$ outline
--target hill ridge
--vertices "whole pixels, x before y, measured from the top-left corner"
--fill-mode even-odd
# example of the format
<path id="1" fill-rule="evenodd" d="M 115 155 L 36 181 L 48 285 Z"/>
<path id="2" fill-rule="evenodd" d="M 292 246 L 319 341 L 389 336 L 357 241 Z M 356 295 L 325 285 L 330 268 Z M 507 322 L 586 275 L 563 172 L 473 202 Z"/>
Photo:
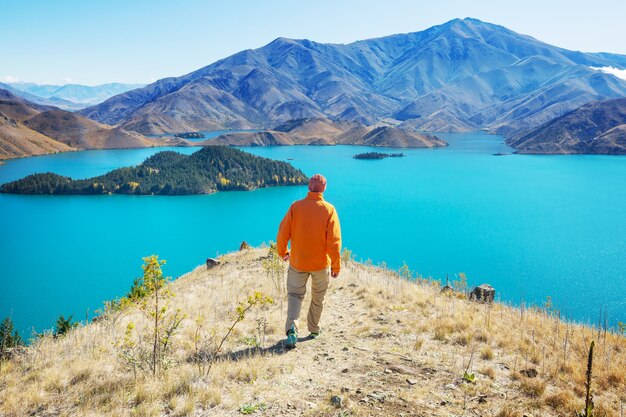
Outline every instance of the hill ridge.
<path id="1" fill-rule="evenodd" d="M 118 355 L 130 322 L 135 325 L 135 332 L 147 331 L 142 312 L 132 305 L 119 314 L 114 311 L 87 326 L 82 326 L 57 339 L 49 335 L 35 341 L 31 347 L 11 360 L 0 375 L 0 413 L 11 416 L 56 412 L 97 413 L 108 416 L 129 414 L 170 415 L 236 416 L 248 413 L 276 416 L 399 415 L 451 416 L 465 413 L 500 416 L 540 415 L 549 417 L 573 414 L 583 409 L 586 359 L 590 341 L 596 339 L 593 378 L 595 412 L 618 417 L 625 385 L 626 338 L 562 320 L 547 307 L 518 309 L 498 303 L 490 305 L 467 301 L 454 292 L 442 293 L 438 286 L 413 275 L 410 270 L 395 271 L 352 261 L 346 255 L 340 277 L 331 281 L 322 317 L 323 337 L 311 341 L 303 328 L 299 344 L 295 351 L 283 350 L 285 305 L 265 267 L 273 257 L 266 247 L 227 254 L 218 258 L 219 265 L 209 269 L 203 265 L 175 280 L 170 287 L 175 294 L 170 309 L 187 315 L 173 340 L 176 360 L 161 379 L 140 372 L 135 379 Z M 194 339 L 204 343 L 204 337 L 215 331 L 219 340 L 231 325 L 237 303 L 256 291 L 275 297 L 275 303 L 249 311 L 225 343 L 208 376 L 194 361 Z"/>

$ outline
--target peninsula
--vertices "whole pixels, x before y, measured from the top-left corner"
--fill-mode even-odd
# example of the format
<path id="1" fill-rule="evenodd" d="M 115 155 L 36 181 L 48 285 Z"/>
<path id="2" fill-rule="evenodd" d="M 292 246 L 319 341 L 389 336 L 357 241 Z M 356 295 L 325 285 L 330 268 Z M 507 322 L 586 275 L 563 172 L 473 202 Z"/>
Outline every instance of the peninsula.
<path id="1" fill-rule="evenodd" d="M 224 134 L 214 139 L 204 141 L 197 143 L 206 146 L 216 145 L 239 146 L 272 146 L 305 145 L 353 145 L 402 148 L 430 148 L 447 146 L 446 142 L 433 135 L 418 132 L 408 129 L 390 126 L 367 126 L 357 122 L 341 121 L 335 121 L 325 118 L 302 118 L 288 121 L 272 129 L 256 132 L 244 132 Z"/>
<path id="2" fill-rule="evenodd" d="M 306 184 L 308 179 L 303 173 L 286 162 L 272 160 L 227 147 L 206 147 L 188 156 L 172 151 L 160 152 L 150 157 L 138 166 L 116 169 L 104 175 L 87 179 L 77 180 L 51 173 L 35 174 L 0 186 L 0 192 L 18 194 L 63 194 L 86 195 L 111 194 L 156 195 L 185 195 L 214 193 L 218 191 L 245 190 L 274 186 Z"/>

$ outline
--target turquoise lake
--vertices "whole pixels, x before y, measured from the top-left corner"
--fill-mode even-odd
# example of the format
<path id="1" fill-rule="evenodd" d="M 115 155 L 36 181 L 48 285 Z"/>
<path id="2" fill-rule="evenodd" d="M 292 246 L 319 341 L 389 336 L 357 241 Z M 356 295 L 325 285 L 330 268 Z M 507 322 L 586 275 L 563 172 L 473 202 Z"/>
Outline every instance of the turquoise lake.
<path id="1" fill-rule="evenodd" d="M 470 285 L 489 283 L 496 288 L 499 300 L 540 304 L 549 296 L 565 317 L 596 324 L 601 308 L 606 308 L 611 325 L 626 319 L 626 156 L 492 156 L 497 152 L 510 152 L 500 137 L 481 134 L 441 134 L 451 145 L 442 149 L 390 150 L 404 152 L 406 157 L 381 160 L 353 160 L 353 155 L 373 148 L 347 146 L 242 148 L 257 155 L 288 161 L 308 174 L 323 173 L 329 181 L 325 198 L 337 207 L 345 243 L 358 257 L 398 268 L 404 261 L 422 276 L 440 279 L 465 271 Z M 141 258 L 154 253 L 167 260 L 165 274 L 176 277 L 203 263 L 206 258 L 237 249 L 243 239 L 254 246 L 275 239 L 277 227 L 291 202 L 306 195 L 306 187 L 283 187 L 244 192 L 223 192 L 212 195 L 172 197 L 148 196 L 24 196 L 0 194 L 0 318 L 10 314 L 22 332 L 51 328 L 59 314 L 83 320 L 107 300 L 123 295 L 141 272 Z M 99 175 L 117 167 L 137 164 L 162 149 L 87 151 L 13 160 L 0 167 L 0 184 L 36 172 L 53 172 L 78 178 Z M 181 153 L 191 153 L 197 148 L 174 148 Z"/>

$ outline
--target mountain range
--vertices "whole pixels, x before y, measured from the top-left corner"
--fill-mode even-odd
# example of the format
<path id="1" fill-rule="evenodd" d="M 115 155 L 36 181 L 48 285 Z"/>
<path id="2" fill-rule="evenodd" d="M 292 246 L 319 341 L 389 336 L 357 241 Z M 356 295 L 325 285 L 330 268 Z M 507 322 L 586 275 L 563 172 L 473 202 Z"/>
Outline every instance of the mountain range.
<path id="1" fill-rule="evenodd" d="M 447 146 L 446 142 L 433 135 L 421 133 L 406 129 L 390 126 L 366 126 L 357 122 L 339 121 L 333 121 L 323 118 L 307 118 L 288 121 L 272 129 L 256 132 L 240 132 L 224 134 L 214 139 L 199 142 L 196 144 L 206 146 L 216 145 L 239 146 L 266 146 L 299 145 L 350 145 L 373 146 L 401 148 L 427 148 Z"/>
<path id="2" fill-rule="evenodd" d="M 85 149 L 135 148 L 184 144 L 183 139 L 158 139 L 150 138 L 136 132 L 128 131 L 121 127 L 104 125 L 80 115 L 52 107 L 40 105 L 19 97 L 4 89 L 0 89 L 0 160 L 18 157 Z"/>
<path id="3" fill-rule="evenodd" d="M 6 84 L 0 83 L 0 87 L 9 91 L 30 101 L 38 104 L 54 106 L 66 110 L 78 110 L 93 105 L 97 104 L 111 97 L 133 89 L 139 88 L 144 86 L 144 84 L 109 83 L 95 86 L 89 86 L 77 84 L 72 84 L 58 85 L 19 82 Z"/>
<path id="4" fill-rule="evenodd" d="M 560 154 L 577 154 L 582 153 L 605 154 L 626 154 L 626 98 L 587 103 L 579 108 L 540 126 L 538 129 L 507 139 L 508 144 L 517 149 L 519 153 Z"/>
<path id="5" fill-rule="evenodd" d="M 372 124 L 382 121 L 424 131 L 469 131 L 481 129 L 510 136 L 536 127 L 594 100 L 626 97 L 626 81 L 597 69 L 607 67 L 626 68 L 626 56 L 606 53 L 584 53 L 556 47 L 497 25 L 470 18 L 453 20 L 420 32 L 400 34 L 346 44 L 324 44 L 306 40 L 279 38 L 259 49 L 242 51 L 184 76 L 166 78 L 146 86 L 117 95 L 97 105 L 82 109 L 80 113 L 101 123 L 122 125 L 125 129 L 145 133 L 167 133 L 226 128 L 269 128 L 293 119 L 321 117 Z"/>

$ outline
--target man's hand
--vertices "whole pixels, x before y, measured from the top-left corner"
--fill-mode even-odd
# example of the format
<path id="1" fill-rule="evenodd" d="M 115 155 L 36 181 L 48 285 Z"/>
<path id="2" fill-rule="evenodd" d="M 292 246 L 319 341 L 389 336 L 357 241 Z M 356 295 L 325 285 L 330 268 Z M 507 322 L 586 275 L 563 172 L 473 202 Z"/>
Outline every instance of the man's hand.
<path id="1" fill-rule="evenodd" d="M 290 254 L 285 255 L 282 259 L 284 260 L 282 261 L 289 261 L 290 257 Z"/>
<path id="2" fill-rule="evenodd" d="M 339 272 L 331 271 L 331 277 L 333 278 L 337 278 L 339 274 Z"/>

